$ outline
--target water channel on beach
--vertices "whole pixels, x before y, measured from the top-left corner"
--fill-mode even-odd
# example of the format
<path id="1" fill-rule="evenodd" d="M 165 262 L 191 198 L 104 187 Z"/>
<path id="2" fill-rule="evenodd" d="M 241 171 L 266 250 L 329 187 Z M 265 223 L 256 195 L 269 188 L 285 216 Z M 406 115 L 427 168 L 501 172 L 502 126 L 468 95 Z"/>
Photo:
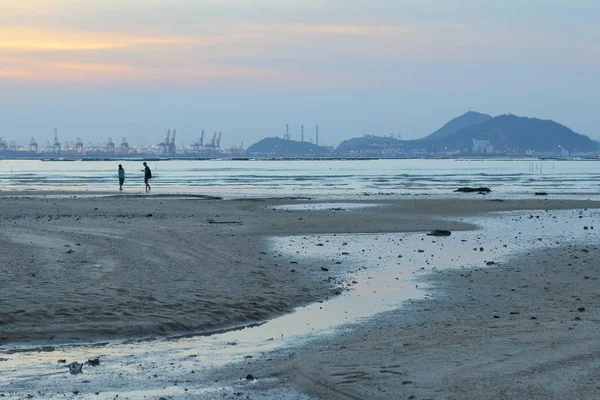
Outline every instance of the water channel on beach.
<path id="1" fill-rule="evenodd" d="M 481 268 L 501 266 L 512 255 L 535 249 L 573 243 L 588 243 L 594 239 L 593 226 L 599 216 L 596 210 L 568 210 L 564 211 L 528 211 L 495 213 L 488 216 L 464 219 L 483 228 L 479 230 L 454 232 L 448 237 L 426 236 L 427 232 L 376 234 L 301 235 L 269 238 L 271 251 L 296 262 L 299 274 L 303 259 L 322 260 L 330 271 L 324 272 L 324 279 L 328 279 L 344 293 L 325 301 L 298 308 L 293 312 L 255 326 L 232 330 L 208 336 L 194 336 L 174 339 L 136 340 L 98 344 L 82 344 L 30 349 L 17 346 L 6 346 L 0 350 L 0 393 L 7 398 L 22 398 L 28 394 L 38 398 L 51 398 L 60 394 L 87 396 L 99 399 L 157 397 L 184 398 L 214 398 L 216 394 L 230 394 L 277 378 L 261 377 L 256 381 L 247 381 L 243 378 L 252 371 L 252 361 L 273 357 L 273 352 L 279 349 L 298 347 L 324 335 L 334 335 L 353 329 L 366 319 L 401 306 L 405 300 L 429 297 L 428 288 L 415 278 L 422 274 L 449 268 Z M 240 364 L 239 372 L 228 381 L 213 382 L 205 379 L 208 371 Z M 85 365 L 83 374 L 70 375 L 65 365 L 74 361 L 83 362 L 97 357 L 102 362 L 96 367 Z M 272 389 L 263 393 L 263 398 L 307 398 L 303 395 L 280 389 Z M 341 260 L 348 273 L 343 276 L 335 273 L 335 260 Z M 346 212 L 352 212 L 349 206 L 330 203 L 326 207 L 348 207 Z"/>

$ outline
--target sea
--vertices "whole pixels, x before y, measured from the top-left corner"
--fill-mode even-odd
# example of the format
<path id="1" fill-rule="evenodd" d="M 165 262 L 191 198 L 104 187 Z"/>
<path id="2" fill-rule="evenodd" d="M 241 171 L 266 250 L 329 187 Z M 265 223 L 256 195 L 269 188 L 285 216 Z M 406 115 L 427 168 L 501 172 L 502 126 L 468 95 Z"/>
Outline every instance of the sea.
<path id="1" fill-rule="evenodd" d="M 579 198 L 600 196 L 600 164 L 599 160 L 485 159 L 384 159 L 354 160 L 224 160 L 173 160 L 147 161 L 153 173 L 152 194 L 177 194 L 212 195 L 224 197 L 261 197 L 268 196 L 355 197 L 365 195 L 416 195 L 451 196 L 458 187 L 489 187 L 496 195 L 526 196 L 541 192 Z M 118 191 L 117 165 L 122 164 L 126 172 L 124 193 L 144 192 L 142 160 L 102 161 L 94 160 L 54 161 L 31 160 L 0 160 L 0 191 L 86 191 L 110 194 Z"/>

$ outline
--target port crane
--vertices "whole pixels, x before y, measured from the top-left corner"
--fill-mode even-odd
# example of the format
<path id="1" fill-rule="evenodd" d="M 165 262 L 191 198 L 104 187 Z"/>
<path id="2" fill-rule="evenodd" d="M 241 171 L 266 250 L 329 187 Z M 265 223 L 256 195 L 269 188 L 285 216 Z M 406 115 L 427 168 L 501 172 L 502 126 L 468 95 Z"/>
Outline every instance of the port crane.
<path id="1" fill-rule="evenodd" d="M 157 145 L 163 150 L 161 151 L 165 154 L 167 153 L 170 141 L 171 130 L 169 129 L 168 128 L 166 139 L 162 142 Z"/>
<path id="2" fill-rule="evenodd" d="M 175 143 L 176 133 L 176 129 L 173 129 L 173 134 L 170 141 L 168 141 L 168 154 L 173 155 L 177 154 L 176 153 L 176 147 Z"/>
<path id="3" fill-rule="evenodd" d="M 204 130 L 202 130 L 200 138 L 198 142 L 196 142 L 192 143 L 192 147 L 195 155 L 198 150 L 200 149 L 204 150 Z"/>
<path id="4" fill-rule="evenodd" d="M 76 140 L 75 145 L 74 145 L 76 153 L 80 154 L 83 153 L 84 153 L 84 145 L 80 137 L 77 137 Z"/>
<path id="5" fill-rule="evenodd" d="M 167 154 L 174 155 L 176 152 L 176 147 L 175 143 L 176 135 L 176 129 L 173 129 L 173 135 L 171 138 L 171 129 L 167 129 L 167 135 L 164 141 L 158 144 L 158 145 L 162 150 L 163 154 Z"/>
<path id="6" fill-rule="evenodd" d="M 122 138 L 121 147 L 121 153 L 125 154 L 129 153 L 129 145 L 125 137 Z"/>
<path id="7" fill-rule="evenodd" d="M 113 137 L 109 137 L 106 146 L 106 152 L 111 154 L 115 152 L 116 146 L 112 138 Z"/>
<path id="8" fill-rule="evenodd" d="M 61 151 L 61 144 L 58 139 L 57 129 L 55 126 L 54 131 L 54 135 L 53 152 L 59 154 Z"/>

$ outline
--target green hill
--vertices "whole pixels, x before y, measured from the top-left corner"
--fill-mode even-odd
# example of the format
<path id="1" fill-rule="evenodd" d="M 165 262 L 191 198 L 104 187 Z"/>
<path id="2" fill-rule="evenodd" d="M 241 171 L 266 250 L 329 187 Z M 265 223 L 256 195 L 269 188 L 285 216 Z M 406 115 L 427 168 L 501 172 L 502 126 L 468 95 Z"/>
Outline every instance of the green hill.
<path id="1" fill-rule="evenodd" d="M 331 151 L 326 147 L 317 145 L 307 142 L 301 142 L 290 140 L 286 140 L 279 138 L 265 138 L 247 148 L 246 153 L 251 156 L 285 157 L 320 157 L 330 155 Z"/>
<path id="2" fill-rule="evenodd" d="M 462 115 L 453 119 L 433 133 L 422 139 L 427 140 L 435 140 L 444 138 L 459 130 L 486 122 L 492 119 L 492 116 L 485 114 L 470 111 Z"/>
<path id="3" fill-rule="evenodd" d="M 571 151 L 584 152 L 591 152 L 599 150 L 599 144 L 586 136 L 577 133 L 565 126 L 550 120 L 543 120 L 535 118 L 520 117 L 513 115 L 501 115 L 481 124 L 467 127 L 435 141 L 438 148 L 446 147 L 457 149 L 465 149 L 473 147 L 473 139 L 489 141 L 493 147 L 499 151 L 506 149 L 513 151 L 517 149 L 523 152 L 527 150 L 550 153 L 559 152 L 561 148 Z"/>
<path id="4" fill-rule="evenodd" d="M 383 156 L 393 156 L 398 155 L 402 150 L 403 145 L 401 140 L 391 137 L 385 137 L 369 135 L 364 135 L 364 136 L 343 141 L 335 150 L 336 155 L 341 156 L 374 156 L 378 157 Z"/>

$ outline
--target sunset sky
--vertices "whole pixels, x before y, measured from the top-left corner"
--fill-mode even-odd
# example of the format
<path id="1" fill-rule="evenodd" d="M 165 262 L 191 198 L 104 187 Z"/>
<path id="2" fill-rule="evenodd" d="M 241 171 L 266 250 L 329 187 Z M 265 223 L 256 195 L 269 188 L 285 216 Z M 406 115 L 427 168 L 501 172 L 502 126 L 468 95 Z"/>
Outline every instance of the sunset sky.
<path id="1" fill-rule="evenodd" d="M 201 130 L 223 132 L 223 145 L 247 146 L 266 136 L 282 136 L 289 123 L 293 139 L 300 139 L 300 125 L 305 124 L 305 139 L 314 138 L 314 126 L 319 123 L 321 144 L 336 145 L 344 139 L 368 133 L 379 135 L 400 134 L 406 139 L 422 137 L 469 108 L 494 115 L 506 113 L 552 119 L 600 141 L 600 27 L 600 0 L 81 0 L 0 0 L 0 137 L 26 144 L 34 136 L 41 145 L 52 139 L 55 125 L 62 141 L 105 142 L 110 135 L 117 143 L 125 136 L 131 144 L 156 144 L 164 138 L 167 128 L 178 128 L 178 145 L 198 140 Z"/>

